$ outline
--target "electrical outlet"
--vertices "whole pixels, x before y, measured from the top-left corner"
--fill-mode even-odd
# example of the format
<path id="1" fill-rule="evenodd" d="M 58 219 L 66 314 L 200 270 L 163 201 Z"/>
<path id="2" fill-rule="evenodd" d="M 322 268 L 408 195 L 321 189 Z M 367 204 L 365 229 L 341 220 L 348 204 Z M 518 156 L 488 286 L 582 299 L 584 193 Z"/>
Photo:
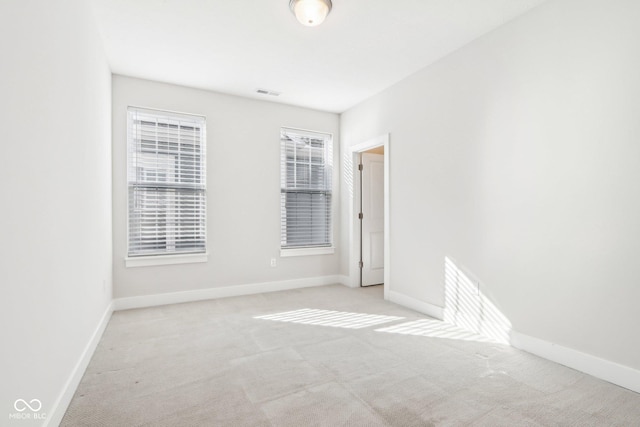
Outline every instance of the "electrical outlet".
<path id="1" fill-rule="evenodd" d="M 271 258 L 270 263 L 271 267 L 277 267 L 277 262 L 276 258 Z"/>

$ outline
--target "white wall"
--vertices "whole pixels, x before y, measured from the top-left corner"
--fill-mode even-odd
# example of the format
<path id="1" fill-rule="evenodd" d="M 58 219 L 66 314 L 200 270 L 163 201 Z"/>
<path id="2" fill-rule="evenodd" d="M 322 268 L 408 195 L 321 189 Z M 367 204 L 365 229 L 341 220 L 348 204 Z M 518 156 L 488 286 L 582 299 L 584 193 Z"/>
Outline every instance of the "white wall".
<path id="1" fill-rule="evenodd" d="M 339 254 L 314 256 L 280 258 L 280 128 L 284 126 L 334 133 L 334 155 L 337 159 L 339 154 L 339 115 L 177 86 L 120 76 L 113 76 L 113 225 L 114 291 L 115 297 L 139 296 L 314 277 L 337 275 L 339 270 Z M 209 262 L 205 263 L 125 268 L 127 199 L 126 172 L 126 106 L 137 106 L 206 115 L 207 119 L 207 217 Z M 334 237 L 339 236 L 338 205 L 336 201 L 334 211 L 335 222 Z M 337 160 L 334 172 L 335 192 L 334 200 L 339 200 Z M 270 258 L 277 258 L 277 268 L 270 267 Z"/>
<path id="2" fill-rule="evenodd" d="M 0 332 L 1 352 L 0 379 L 0 425 L 12 424 L 7 415 L 16 412 L 13 406 L 16 399 L 39 399 L 42 403 L 41 415 L 45 412 L 51 419 L 55 405 L 111 301 L 111 202 L 110 73 L 87 1 L 9 0 L 0 3 L 0 51 L 3 55 L 0 70 L 0 123 L 2 146 L 0 158 L 0 234 L 3 245 L 0 250 Z M 43 422 L 15 421 L 16 426 L 38 425 Z"/>
<path id="3" fill-rule="evenodd" d="M 449 255 L 481 280 L 483 290 L 508 317 L 516 331 L 636 369 L 640 369 L 640 342 L 637 338 L 637 327 L 640 323 L 640 190 L 640 47 L 640 2 L 633 0 L 552 0 L 344 113 L 341 120 L 342 156 L 348 147 L 389 131 L 391 138 L 391 269 L 393 290 L 417 300 L 440 306 L 444 304 L 444 258 Z M 342 226 L 347 224 L 348 191 L 343 189 Z M 341 271 L 348 275 L 349 253 L 343 249 Z"/>

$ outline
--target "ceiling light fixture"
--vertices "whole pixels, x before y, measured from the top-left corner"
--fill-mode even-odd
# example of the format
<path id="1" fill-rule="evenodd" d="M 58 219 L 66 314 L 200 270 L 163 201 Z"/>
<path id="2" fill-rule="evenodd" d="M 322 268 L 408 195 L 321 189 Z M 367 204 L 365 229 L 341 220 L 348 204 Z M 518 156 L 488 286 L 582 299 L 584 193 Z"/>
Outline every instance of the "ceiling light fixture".
<path id="1" fill-rule="evenodd" d="M 332 9 L 332 0 L 290 0 L 289 5 L 290 8 L 300 23 L 306 26 L 316 26 L 321 24 Z"/>

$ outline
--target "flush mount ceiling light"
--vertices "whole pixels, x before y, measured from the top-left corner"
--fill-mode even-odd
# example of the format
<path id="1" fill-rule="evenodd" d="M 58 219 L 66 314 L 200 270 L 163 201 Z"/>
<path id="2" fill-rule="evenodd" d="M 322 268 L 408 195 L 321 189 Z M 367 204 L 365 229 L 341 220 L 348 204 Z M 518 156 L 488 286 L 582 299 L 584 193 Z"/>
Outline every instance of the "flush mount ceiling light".
<path id="1" fill-rule="evenodd" d="M 332 4 L 331 0 L 290 0 L 289 6 L 299 22 L 306 26 L 316 26 L 321 24 L 332 9 Z"/>

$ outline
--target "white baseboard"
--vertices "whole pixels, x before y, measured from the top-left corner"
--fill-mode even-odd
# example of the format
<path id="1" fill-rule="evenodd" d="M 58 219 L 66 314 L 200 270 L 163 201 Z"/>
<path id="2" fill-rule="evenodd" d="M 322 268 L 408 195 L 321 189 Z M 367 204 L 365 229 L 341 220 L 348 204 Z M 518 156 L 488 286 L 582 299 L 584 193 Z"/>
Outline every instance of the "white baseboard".
<path id="1" fill-rule="evenodd" d="M 397 292 L 389 290 L 389 300 L 393 302 L 437 319 L 442 320 L 444 316 L 444 308 L 422 301 L 416 299 Z"/>
<path id="2" fill-rule="evenodd" d="M 197 290 L 120 298 L 114 299 L 113 304 L 114 311 L 189 302 L 204 300 L 271 292 L 341 283 L 339 275 L 332 275 L 330 276 L 325 276 L 279 281 L 210 288 Z"/>
<path id="3" fill-rule="evenodd" d="M 569 348 L 513 331 L 511 333 L 511 345 L 517 348 L 539 356 L 552 361 L 588 374 L 636 392 L 640 394 L 640 371 L 635 369 Z"/>
<path id="4" fill-rule="evenodd" d="M 113 302 L 109 304 L 96 328 L 63 388 L 61 393 L 53 405 L 43 425 L 45 427 L 54 426 L 58 426 L 61 422 L 70 403 L 81 380 L 109 321 L 113 312 Z"/>

